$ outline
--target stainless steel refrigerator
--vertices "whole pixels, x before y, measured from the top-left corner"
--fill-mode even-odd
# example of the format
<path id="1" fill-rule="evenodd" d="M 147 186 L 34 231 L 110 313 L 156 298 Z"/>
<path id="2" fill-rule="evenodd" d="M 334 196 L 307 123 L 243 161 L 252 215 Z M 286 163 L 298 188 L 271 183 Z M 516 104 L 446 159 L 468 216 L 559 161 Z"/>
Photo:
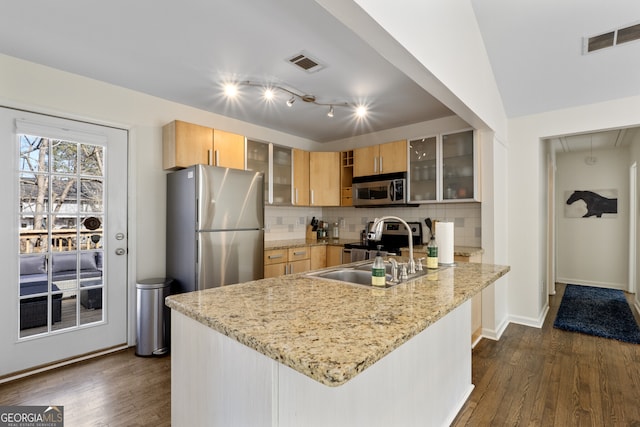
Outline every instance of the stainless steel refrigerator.
<path id="1" fill-rule="evenodd" d="M 166 273 L 169 278 L 174 279 L 174 292 L 187 292 L 249 281 L 263 277 L 264 225 L 264 178 L 263 173 L 202 165 L 195 166 L 167 174 L 167 212 Z"/>

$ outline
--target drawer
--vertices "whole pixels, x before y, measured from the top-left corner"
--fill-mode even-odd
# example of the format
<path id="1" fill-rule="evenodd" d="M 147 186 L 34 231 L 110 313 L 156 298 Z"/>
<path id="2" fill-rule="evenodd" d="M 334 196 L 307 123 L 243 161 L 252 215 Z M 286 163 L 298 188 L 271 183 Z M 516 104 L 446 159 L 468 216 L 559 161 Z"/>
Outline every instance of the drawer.
<path id="1" fill-rule="evenodd" d="M 309 259 L 310 257 L 310 250 L 308 246 L 303 246 L 301 247 L 289 248 L 288 251 L 288 260 L 291 261 L 295 261 L 305 259 Z"/>
<path id="2" fill-rule="evenodd" d="M 264 252 L 264 265 L 268 265 L 282 263 L 287 263 L 287 249 L 274 249 L 272 250 L 268 250 Z"/>

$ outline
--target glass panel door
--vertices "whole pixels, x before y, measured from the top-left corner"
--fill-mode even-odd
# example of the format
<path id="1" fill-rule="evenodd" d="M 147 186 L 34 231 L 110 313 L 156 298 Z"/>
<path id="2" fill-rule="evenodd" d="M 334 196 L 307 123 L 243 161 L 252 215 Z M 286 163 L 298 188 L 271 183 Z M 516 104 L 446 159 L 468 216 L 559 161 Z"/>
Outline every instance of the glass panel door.
<path id="1" fill-rule="evenodd" d="M 273 149 L 273 195 L 274 193 L 273 203 L 278 205 L 283 204 L 288 205 L 292 205 L 292 156 L 290 148 L 275 146 L 274 144 Z"/>
<path id="2" fill-rule="evenodd" d="M 473 130 L 459 132 L 442 136 L 442 154 L 443 200 L 464 199 L 474 199 L 474 155 Z"/>
<path id="3" fill-rule="evenodd" d="M 265 188 L 264 195 L 265 202 L 268 203 L 270 199 L 269 162 L 270 164 L 269 145 L 270 144 L 251 140 L 247 140 L 247 170 L 264 173 L 264 184 Z"/>
<path id="4" fill-rule="evenodd" d="M 437 139 L 434 135 L 434 137 L 422 138 L 410 141 L 410 157 L 410 165 L 409 169 L 410 181 L 410 200 L 415 202 L 426 201 L 433 201 L 437 200 L 437 179 L 438 175 L 437 170 Z"/>
<path id="5" fill-rule="evenodd" d="M 19 291 L 20 338 L 78 327 L 91 323 L 104 321 L 102 306 L 103 295 L 102 248 L 102 226 L 104 211 L 104 147 L 96 145 L 53 139 L 35 135 L 19 134 L 20 151 L 19 234 L 20 268 Z"/>
<path id="6" fill-rule="evenodd" d="M 4 261 L 5 280 L 1 282 L 0 315 L 3 326 L 0 330 L 0 377 L 6 375 L 104 350 L 127 347 L 127 294 L 131 295 L 127 267 L 128 134 L 126 130 L 96 125 L 0 107 L 0 141 L 3 145 L 5 156 L 0 156 L 0 174 L 7 196 L 4 204 L 0 204 L 0 217 L 5 225 L 0 231 L 0 255 Z"/>

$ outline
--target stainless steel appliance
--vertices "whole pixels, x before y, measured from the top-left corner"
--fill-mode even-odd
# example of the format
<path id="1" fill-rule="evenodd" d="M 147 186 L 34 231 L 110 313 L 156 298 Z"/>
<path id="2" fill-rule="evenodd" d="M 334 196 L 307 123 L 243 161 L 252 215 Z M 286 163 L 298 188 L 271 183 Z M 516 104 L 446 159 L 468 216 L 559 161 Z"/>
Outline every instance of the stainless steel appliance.
<path id="1" fill-rule="evenodd" d="M 359 177 L 354 177 L 352 181 L 353 206 L 358 207 L 385 206 L 408 205 L 407 172 L 396 173 Z"/>
<path id="2" fill-rule="evenodd" d="M 254 280 L 263 277 L 264 227 L 264 173 L 201 165 L 196 165 L 167 175 L 167 217 L 166 268 L 167 276 L 174 279 L 174 292 L 187 292 Z"/>
<path id="3" fill-rule="evenodd" d="M 365 259 L 373 258 L 378 245 L 381 245 L 381 251 L 400 255 L 401 248 L 405 247 L 409 247 L 409 233 L 406 228 L 402 223 L 394 221 L 384 221 L 381 240 L 377 242 L 373 241 L 359 242 L 349 243 L 344 245 L 343 256 L 343 263 Z M 419 222 L 408 222 L 412 232 L 414 246 L 423 244 L 422 224 Z M 370 233 L 373 222 L 368 222 L 366 233 Z"/>

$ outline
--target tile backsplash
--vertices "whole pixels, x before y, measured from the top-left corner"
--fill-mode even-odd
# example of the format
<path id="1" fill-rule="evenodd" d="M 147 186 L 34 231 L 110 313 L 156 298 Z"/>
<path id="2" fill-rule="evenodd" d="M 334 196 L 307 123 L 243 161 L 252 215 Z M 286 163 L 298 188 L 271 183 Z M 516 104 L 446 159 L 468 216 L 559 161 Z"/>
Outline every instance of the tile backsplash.
<path id="1" fill-rule="evenodd" d="M 464 246 L 481 247 L 481 203 L 448 203 L 444 204 L 424 204 L 419 207 L 385 208 L 321 207 L 288 207 L 266 206 L 265 211 L 265 241 L 292 239 L 305 239 L 306 225 L 310 224 L 312 217 L 331 223 L 337 222 L 340 226 L 340 238 L 356 241 L 360 239 L 360 233 L 365 227 L 367 223 L 377 217 L 391 215 L 397 216 L 407 221 L 418 221 L 422 223 L 425 239 L 429 238 L 424 221 L 427 216 L 433 220 L 448 221 L 454 222 L 454 233 L 455 245 Z"/>

